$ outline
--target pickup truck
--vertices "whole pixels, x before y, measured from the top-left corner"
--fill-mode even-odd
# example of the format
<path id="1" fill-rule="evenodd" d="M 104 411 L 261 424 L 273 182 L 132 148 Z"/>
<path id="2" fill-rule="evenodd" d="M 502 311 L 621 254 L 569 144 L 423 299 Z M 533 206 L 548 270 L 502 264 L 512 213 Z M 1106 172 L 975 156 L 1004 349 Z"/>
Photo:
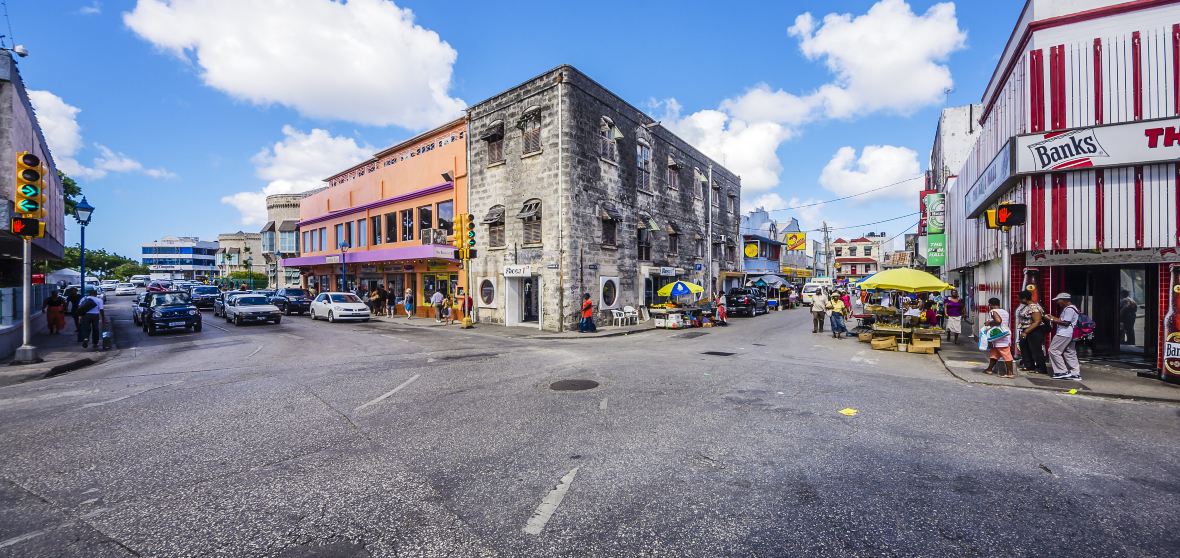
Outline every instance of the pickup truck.
<path id="1" fill-rule="evenodd" d="M 752 317 L 761 314 L 767 313 L 767 300 L 758 289 L 750 288 L 731 288 L 726 295 L 727 313 L 731 315 L 743 314 Z"/>

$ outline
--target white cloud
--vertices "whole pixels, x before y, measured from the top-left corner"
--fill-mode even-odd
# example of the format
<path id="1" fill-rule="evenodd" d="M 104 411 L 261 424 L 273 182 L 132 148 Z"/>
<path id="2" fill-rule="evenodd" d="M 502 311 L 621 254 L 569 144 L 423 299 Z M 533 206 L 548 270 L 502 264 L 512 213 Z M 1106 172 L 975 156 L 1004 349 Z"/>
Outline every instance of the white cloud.
<path id="1" fill-rule="evenodd" d="M 364 160 L 368 159 L 375 150 L 369 146 L 359 146 L 352 138 L 334 136 L 322 129 L 314 129 L 305 133 L 289 125 L 282 128 L 283 139 L 257 153 L 252 159 L 256 169 L 256 176 L 268 182 L 261 191 L 240 192 L 221 198 L 222 203 L 233 206 L 240 212 L 242 225 L 263 225 L 266 221 L 265 197 L 269 195 L 283 193 L 297 193 L 323 186 L 323 179 Z"/>
<path id="2" fill-rule="evenodd" d="M 801 226 L 804 230 L 820 226 L 823 217 L 822 212 L 823 205 L 812 205 L 822 200 L 814 198 L 802 199 L 798 197 L 792 197 L 785 199 L 777 193 L 769 192 L 755 197 L 751 202 L 743 201 L 742 208 L 753 209 L 762 208 L 772 213 L 772 218 L 782 223 L 786 223 L 791 216 L 799 219 Z"/>
<path id="3" fill-rule="evenodd" d="M 923 185 L 917 153 L 909 148 L 884 145 L 872 145 L 864 147 L 859 157 L 853 147 L 846 146 L 839 149 L 822 170 L 819 181 L 823 187 L 840 196 L 854 195 L 903 181 L 905 183 L 871 192 L 856 199 L 861 201 L 876 198 L 898 197 L 914 199 Z"/>
<path id="4" fill-rule="evenodd" d="M 953 83 L 949 69 L 944 63 L 950 54 L 965 46 L 966 34 L 958 28 L 954 5 L 950 3 L 935 4 L 919 17 L 904 0 L 880 0 L 866 14 L 854 17 L 850 14 L 827 14 L 819 26 L 809 12 L 799 15 L 788 32 L 799 39 L 801 51 L 811 60 L 822 60 L 835 77 L 835 82 L 822 86 L 817 92 L 829 116 L 840 118 L 881 110 L 907 114 L 920 107 L 938 102 Z"/>
<path id="5" fill-rule="evenodd" d="M 682 117 L 680 104 L 673 98 L 651 104 L 662 111 L 664 125 L 742 177 L 742 189 L 757 193 L 776 188 L 783 167 L 777 153 L 782 143 L 796 137 L 808 123 L 821 119 L 862 117 L 877 112 L 907 114 L 925 105 L 940 103 L 944 90 L 952 86 L 951 74 L 945 63 L 950 54 L 964 47 L 966 34 L 959 29 L 953 3 L 935 4 L 919 17 L 904 0 L 880 0 L 863 15 L 829 14 L 818 23 L 809 12 L 798 16 L 788 32 L 799 40 L 801 52 L 811 60 L 822 60 L 834 79 L 807 93 L 795 94 L 760 83 L 737 96 L 723 100 L 716 109 L 705 109 Z"/>
<path id="6" fill-rule="evenodd" d="M 457 52 L 435 32 L 415 24 L 413 12 L 385 0 L 351 0 L 347 3 L 325 0 L 140 0 L 133 10 L 124 14 L 124 23 L 148 42 L 198 66 L 205 84 L 233 96 L 259 105 L 278 104 L 291 107 L 306 116 L 380 126 L 393 125 L 416 129 L 437 125 L 458 116 L 466 104 L 448 94 Z"/>
<path id="7" fill-rule="evenodd" d="M 79 151 L 84 147 L 80 126 L 77 121 L 77 116 L 82 110 L 69 104 L 52 92 L 40 90 L 29 90 L 28 94 L 36 112 L 37 118 L 58 168 L 74 178 L 89 179 L 100 179 L 111 173 L 139 172 L 153 178 L 171 178 L 176 176 L 167 170 L 146 168 L 139 162 L 124 154 L 115 152 L 104 145 L 95 142 L 94 147 L 98 153 L 88 167 L 77 160 Z"/>
<path id="8" fill-rule="evenodd" d="M 76 13 L 80 15 L 96 15 L 101 13 L 102 9 L 102 4 L 97 0 L 93 0 L 89 5 L 83 6 L 78 9 Z"/>

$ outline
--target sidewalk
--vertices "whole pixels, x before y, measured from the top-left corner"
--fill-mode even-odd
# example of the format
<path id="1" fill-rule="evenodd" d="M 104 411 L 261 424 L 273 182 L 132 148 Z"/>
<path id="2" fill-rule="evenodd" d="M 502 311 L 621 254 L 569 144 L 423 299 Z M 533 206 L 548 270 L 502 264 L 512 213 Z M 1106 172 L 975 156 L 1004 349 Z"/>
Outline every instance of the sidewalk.
<path id="1" fill-rule="evenodd" d="M 39 363 L 18 365 L 11 363 L 11 358 L 0 360 L 0 387 L 62 374 L 105 361 L 117 353 L 116 349 L 105 351 L 96 351 L 92 346 L 84 350 L 76 340 L 76 335 L 71 322 L 66 325 L 66 331 L 58 335 L 50 335 L 43 331 L 34 336 L 33 341 L 43 361 Z"/>
<path id="2" fill-rule="evenodd" d="M 944 340 L 937 354 L 951 374 L 962 380 L 970 383 L 1067 392 L 1074 389 L 1080 394 L 1119 398 L 1172 402 L 1180 402 L 1180 386 L 1149 378 L 1138 377 L 1134 369 L 1097 362 L 1082 361 L 1082 381 L 1052 380 L 1049 376 L 1018 371 L 1016 379 L 1005 379 L 982 373 L 988 362 L 987 352 L 978 350 L 977 341 L 961 335 L 958 345 Z"/>
<path id="3" fill-rule="evenodd" d="M 488 323 L 476 323 L 472 330 L 463 330 L 458 322 L 453 325 L 445 325 L 437 322 L 431 318 L 415 318 L 411 320 L 401 316 L 391 318 L 386 316 L 374 316 L 371 321 L 403 327 L 410 327 L 427 329 L 432 328 L 444 328 L 460 331 L 466 331 L 512 338 L 531 339 L 576 339 L 613 337 L 645 332 L 656 329 L 651 321 L 641 323 L 637 325 L 619 326 L 599 326 L 594 333 L 580 333 L 576 330 L 561 332 L 555 332 L 543 331 L 534 327 L 506 326 Z"/>

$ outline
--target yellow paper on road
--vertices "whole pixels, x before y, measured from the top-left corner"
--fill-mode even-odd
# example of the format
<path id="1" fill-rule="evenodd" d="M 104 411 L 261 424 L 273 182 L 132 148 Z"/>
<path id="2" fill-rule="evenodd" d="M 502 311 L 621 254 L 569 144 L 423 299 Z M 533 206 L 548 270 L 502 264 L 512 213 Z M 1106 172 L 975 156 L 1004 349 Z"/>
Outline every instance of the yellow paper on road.
<path id="1" fill-rule="evenodd" d="M 1075 387 L 1075 389 L 1072 389 L 1068 390 L 1068 394 L 1074 395 L 1078 393 L 1078 391 Z"/>
<path id="2" fill-rule="evenodd" d="M 838 411 L 838 412 L 844 415 L 849 416 L 855 416 L 859 413 L 857 409 L 849 408 L 845 408 Z"/>

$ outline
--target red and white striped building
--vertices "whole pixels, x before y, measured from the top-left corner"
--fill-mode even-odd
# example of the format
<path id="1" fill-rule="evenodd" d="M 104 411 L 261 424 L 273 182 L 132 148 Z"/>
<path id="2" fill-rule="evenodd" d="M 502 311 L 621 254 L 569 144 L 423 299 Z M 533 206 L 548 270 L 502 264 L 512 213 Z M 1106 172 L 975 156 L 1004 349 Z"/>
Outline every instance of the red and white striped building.
<path id="1" fill-rule="evenodd" d="M 1161 365 L 1163 347 L 1161 321 L 1168 308 L 1171 264 L 1179 263 L 1180 161 L 1180 0 L 1028 0 L 982 98 L 981 132 L 959 173 L 946 186 L 947 255 L 945 269 L 948 279 L 958 282 L 976 308 L 997 295 L 1010 306 L 1017 290 L 1034 284 L 1041 303 L 1048 308 L 1053 292 L 1070 291 L 1081 309 L 1098 323 L 1093 353 Z M 1007 232 L 986 229 L 980 214 L 1002 201 L 1027 204 L 1027 224 Z M 1133 321 L 1123 305 L 1128 297 L 1140 306 Z"/>

